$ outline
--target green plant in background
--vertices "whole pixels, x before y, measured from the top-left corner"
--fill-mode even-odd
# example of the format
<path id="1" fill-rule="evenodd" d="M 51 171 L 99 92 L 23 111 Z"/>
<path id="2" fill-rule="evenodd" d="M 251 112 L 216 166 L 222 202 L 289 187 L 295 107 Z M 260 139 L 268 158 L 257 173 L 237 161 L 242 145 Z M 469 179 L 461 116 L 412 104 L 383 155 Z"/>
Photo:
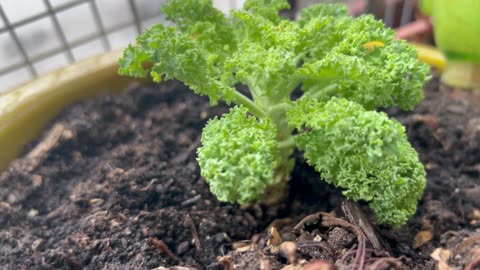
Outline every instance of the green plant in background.
<path id="1" fill-rule="evenodd" d="M 442 81 L 449 85 L 460 87 L 480 90 L 480 1 L 474 0 L 440 1 L 426 0 L 422 0 L 421 3 L 422 10 L 433 17 L 434 21 L 434 34 L 437 47 L 443 52 L 447 59 L 446 67 L 442 75 Z"/>
<path id="2" fill-rule="evenodd" d="M 220 100 L 233 106 L 229 113 L 209 121 L 203 131 L 202 145 L 198 150 L 198 160 L 202 173 L 218 200 L 243 203 L 276 201 L 283 196 L 293 167 L 292 153 L 297 148 L 303 152 L 307 162 L 319 172 L 322 179 L 341 188 L 348 199 L 368 201 L 379 222 L 396 226 L 404 223 L 414 212 L 425 185 L 425 172 L 416 152 L 407 141 L 404 126 L 374 109 L 396 106 L 402 109 L 410 110 L 423 99 L 422 87 L 428 78 L 429 68 L 418 62 L 416 50 L 403 41 L 395 41 L 393 31 L 369 15 L 353 18 L 348 16 L 343 5 L 316 5 L 303 10 L 299 20 L 291 21 L 279 16 L 277 11 L 290 8 L 286 0 L 247 0 L 242 11 L 231 11 L 229 18 L 213 7 L 209 0 L 172 0 L 165 4 L 163 11 L 176 26 L 156 25 L 139 36 L 135 45 L 127 47 L 120 62 L 119 74 L 139 77 L 152 76 L 154 81 L 176 79 L 183 82 L 199 95 L 207 95 L 214 106 Z M 299 87 L 303 93 L 300 98 L 292 99 L 292 92 Z M 246 85 L 249 91 L 245 94 L 235 89 L 238 84 Z M 149 69 L 144 66 L 145 62 L 153 63 Z"/>

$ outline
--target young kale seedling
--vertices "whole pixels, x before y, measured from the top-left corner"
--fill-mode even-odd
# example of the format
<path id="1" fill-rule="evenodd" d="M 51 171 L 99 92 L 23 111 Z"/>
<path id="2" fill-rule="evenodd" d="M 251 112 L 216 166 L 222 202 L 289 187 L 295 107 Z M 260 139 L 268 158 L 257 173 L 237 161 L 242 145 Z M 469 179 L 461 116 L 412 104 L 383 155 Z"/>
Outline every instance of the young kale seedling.
<path id="1" fill-rule="evenodd" d="M 303 151 L 306 161 L 318 171 L 322 179 L 341 188 L 348 199 L 367 201 L 376 214 L 379 222 L 396 226 L 403 224 L 414 212 L 425 185 L 425 172 L 416 152 L 408 142 L 402 125 L 375 109 L 395 106 L 409 111 L 423 99 L 422 88 L 428 78 L 429 68 L 418 62 L 416 50 L 403 41 L 394 40 L 394 32 L 368 14 L 355 19 L 347 15 L 346 8 L 340 5 L 316 5 L 303 10 L 298 21 L 291 21 L 279 16 L 279 11 L 290 7 L 285 0 L 247 0 L 242 11 L 232 11 L 228 17 L 212 6 L 210 0 L 172 0 L 164 5 L 163 11 L 176 26 L 155 25 L 139 36 L 135 46 L 128 46 L 120 62 L 119 74 L 141 77 L 151 75 L 154 81 L 176 79 L 183 82 L 199 95 L 207 95 L 214 106 L 219 100 L 235 105 L 227 114 L 209 121 L 203 130 L 202 145 L 198 150 L 198 160 L 202 174 L 219 200 L 245 204 L 253 202 L 276 200 L 284 195 L 293 165 L 292 154 L 296 148 Z M 293 100 L 290 95 L 298 86 L 303 92 L 301 97 Z M 250 93 L 244 94 L 235 88 L 240 84 L 246 85 Z M 151 62 L 151 67 L 147 68 L 145 62 Z"/>

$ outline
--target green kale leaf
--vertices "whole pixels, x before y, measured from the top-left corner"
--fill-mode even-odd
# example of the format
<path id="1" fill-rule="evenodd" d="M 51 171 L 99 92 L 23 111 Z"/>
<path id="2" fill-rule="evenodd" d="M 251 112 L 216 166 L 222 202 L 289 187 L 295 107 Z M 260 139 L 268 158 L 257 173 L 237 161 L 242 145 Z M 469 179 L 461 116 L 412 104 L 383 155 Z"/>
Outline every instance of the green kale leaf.
<path id="1" fill-rule="evenodd" d="M 247 0 L 242 10 L 231 11 L 228 17 L 215 8 L 209 0 L 169 0 L 162 9 L 174 26 L 157 25 L 147 30 L 137 38 L 136 44 L 128 47 L 120 61 L 119 74 L 137 77 L 151 76 L 154 81 L 177 79 L 190 87 L 195 93 L 209 97 L 212 106 L 221 101 L 237 106 L 221 118 L 212 120 L 205 127 L 198 156 L 201 173 L 219 200 L 242 203 L 267 202 L 284 195 L 294 163 L 292 155 L 296 149 L 303 151 L 305 158 L 320 174 L 321 179 L 342 189 L 347 198 L 367 201 L 380 222 L 396 226 L 403 224 L 414 213 L 425 186 L 425 171 L 415 151 L 409 144 L 403 127 L 383 113 L 375 112 L 377 108 L 398 107 L 405 110 L 412 110 L 423 98 L 422 87 L 429 78 L 429 67 L 418 61 L 416 50 L 406 42 L 395 39 L 393 31 L 369 15 L 351 18 L 344 5 L 328 4 L 314 5 L 301 11 L 299 20 L 292 21 L 279 15 L 279 11 L 290 8 L 287 0 Z"/>

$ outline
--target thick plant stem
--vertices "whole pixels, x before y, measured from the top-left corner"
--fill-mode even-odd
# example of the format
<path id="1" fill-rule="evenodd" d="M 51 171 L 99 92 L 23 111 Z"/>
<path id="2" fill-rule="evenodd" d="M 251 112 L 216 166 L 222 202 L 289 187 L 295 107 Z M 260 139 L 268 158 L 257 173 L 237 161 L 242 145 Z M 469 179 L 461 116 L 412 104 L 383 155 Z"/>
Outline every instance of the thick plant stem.
<path id="1" fill-rule="evenodd" d="M 279 142 L 278 144 L 278 148 L 281 150 L 294 148 L 295 146 L 295 142 L 293 136 L 292 136 L 287 139 Z"/>
<path id="2" fill-rule="evenodd" d="M 280 103 L 275 105 L 270 108 L 268 113 L 270 116 L 274 115 L 279 112 L 282 113 L 283 113 L 290 108 L 293 106 L 287 103 Z"/>
<path id="3" fill-rule="evenodd" d="M 275 204 L 284 199 L 286 194 L 291 172 L 294 166 L 294 162 L 291 156 L 295 149 L 295 143 L 291 134 L 292 130 L 288 127 L 288 123 L 285 114 L 288 109 L 292 107 L 289 103 L 279 103 L 269 107 L 268 116 L 277 126 L 277 136 L 280 162 L 274 172 L 274 184 L 269 189 L 265 196 L 264 203 L 269 204 Z"/>
<path id="4" fill-rule="evenodd" d="M 274 176 L 274 183 L 266 190 L 265 195 L 261 203 L 268 205 L 277 205 L 280 201 L 284 199 L 287 193 L 288 183 L 290 179 L 290 174 L 293 168 L 294 164 L 293 159 L 287 159 L 280 163 L 280 165 L 275 169 Z"/>
<path id="5" fill-rule="evenodd" d="M 266 112 L 258 106 L 250 99 L 241 93 L 237 91 L 234 91 L 234 102 L 238 105 L 242 105 L 248 108 L 249 112 L 256 116 L 260 118 L 264 118 L 266 116 Z"/>
<path id="6" fill-rule="evenodd" d="M 304 96 L 307 96 L 313 98 L 318 98 L 322 97 L 333 96 L 335 89 L 336 91 L 337 86 L 335 84 L 331 84 L 327 86 L 318 91 L 313 92 L 312 94 L 308 93 Z"/>

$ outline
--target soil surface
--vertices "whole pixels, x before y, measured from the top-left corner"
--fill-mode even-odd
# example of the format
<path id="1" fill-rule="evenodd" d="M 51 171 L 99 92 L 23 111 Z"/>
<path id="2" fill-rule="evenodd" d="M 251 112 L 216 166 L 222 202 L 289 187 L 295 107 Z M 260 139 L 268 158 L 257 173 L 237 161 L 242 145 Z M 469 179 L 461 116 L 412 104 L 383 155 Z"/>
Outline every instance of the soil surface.
<path id="1" fill-rule="evenodd" d="M 106 96 L 72 106 L 56 118 L 37 141 L 28 146 L 23 157 L 13 162 L 0 176 L 0 269 L 167 269 L 330 269 L 458 269 L 476 269 L 480 264 L 480 95 L 465 91 L 446 89 L 435 80 L 427 85 L 424 102 L 413 112 L 387 111 L 406 125 L 409 136 L 428 172 L 428 185 L 415 217 L 404 227 L 393 229 L 375 224 L 374 218 L 364 205 L 345 203 L 340 191 L 319 181 L 319 175 L 306 165 L 299 154 L 290 185 L 290 196 L 276 206 L 251 205 L 243 207 L 219 202 L 211 195 L 205 182 L 199 175 L 195 152 L 200 143 L 201 130 L 208 119 L 227 111 L 225 106 L 210 108 L 207 98 L 197 97 L 177 82 L 146 86 L 132 86 L 121 96 Z M 361 211 L 351 211 L 363 209 L 376 232 L 366 226 Z"/>

